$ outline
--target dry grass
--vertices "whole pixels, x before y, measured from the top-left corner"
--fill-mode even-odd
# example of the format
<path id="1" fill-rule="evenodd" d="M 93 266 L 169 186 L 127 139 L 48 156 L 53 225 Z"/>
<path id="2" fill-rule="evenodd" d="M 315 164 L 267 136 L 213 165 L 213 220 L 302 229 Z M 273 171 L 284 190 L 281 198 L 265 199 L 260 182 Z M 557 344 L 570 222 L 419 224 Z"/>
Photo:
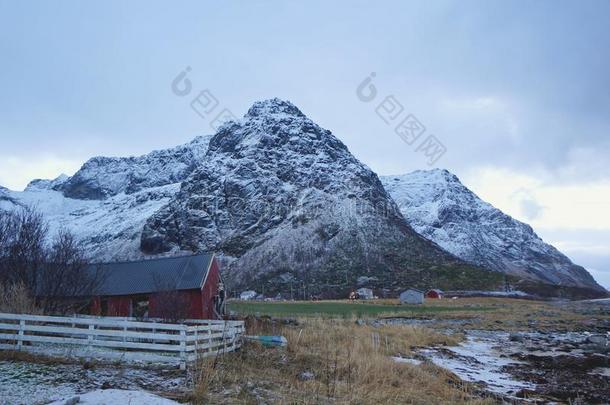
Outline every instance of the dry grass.
<path id="1" fill-rule="evenodd" d="M 471 328 L 494 330 L 574 330 L 587 329 L 592 316 L 578 313 L 567 307 L 548 302 L 487 297 L 434 300 L 427 300 L 423 307 L 431 309 L 418 314 L 404 314 L 410 317 L 436 319 L 429 327 L 395 326 L 374 327 L 356 324 L 355 318 L 345 320 L 343 315 L 323 314 L 324 318 L 300 317 L 298 326 L 286 325 L 269 317 L 248 318 L 248 334 L 282 335 L 288 338 L 288 348 L 265 348 L 253 343 L 246 344 L 240 352 L 228 354 L 223 357 L 199 362 L 195 379 L 193 401 L 197 403 L 236 403 L 312 404 L 325 403 L 341 404 L 450 403 L 495 403 L 494 398 L 484 398 L 482 393 L 471 385 L 463 383 L 449 372 L 430 364 L 414 365 L 394 362 L 390 356 L 401 355 L 409 356 L 414 347 L 457 344 L 463 337 L 460 333 L 448 336 L 435 331 L 448 328 L 456 330 Z M 456 308 L 450 311 L 433 311 L 436 306 Z M 397 300 L 378 300 L 380 304 L 395 305 Z M 303 372 L 313 372 L 313 379 L 300 378 Z M 595 319 L 609 319 L 610 315 L 601 313 Z M 403 314 L 382 314 L 391 317 Z M 449 322 L 457 319 L 464 321 L 459 323 Z"/>
<path id="2" fill-rule="evenodd" d="M 42 314 L 42 310 L 37 306 L 35 300 L 26 287 L 23 284 L 18 283 L 10 285 L 4 285 L 0 284 L 0 312 L 8 313 L 27 314 Z"/>
<path id="3" fill-rule="evenodd" d="M 578 313 L 571 308 L 546 301 L 525 300 L 501 298 L 491 298 L 470 298 L 455 300 L 439 300 L 433 301 L 426 305 L 464 305 L 479 306 L 494 309 L 489 311 L 477 312 L 470 311 L 466 312 L 455 312 L 439 314 L 439 319 L 449 319 L 456 318 L 477 320 L 476 329 L 515 331 L 522 330 L 539 331 L 545 330 L 564 331 L 570 331 L 587 330 L 591 327 L 586 323 L 592 319 L 590 315 Z M 609 313 L 598 313 L 595 318 L 602 319 L 610 319 Z"/>
<path id="4" fill-rule="evenodd" d="M 309 404 L 328 403 L 349 404 L 442 403 L 488 403 L 493 401 L 478 398 L 469 386 L 463 384 L 449 373 L 435 366 L 426 364 L 418 366 L 394 362 L 390 356 L 399 354 L 408 355 L 413 347 L 435 345 L 456 344 L 462 336 L 446 336 L 424 328 L 404 326 L 374 328 L 356 325 L 353 320 L 341 320 L 303 319 L 299 326 L 272 326 L 268 324 L 252 325 L 248 333 L 281 334 L 287 337 L 289 343 L 287 348 L 264 348 L 254 343 L 246 344 L 240 352 L 226 355 L 222 358 L 201 360 L 195 370 L 195 386 L 192 400 L 196 403 L 252 403 L 267 402 L 281 404 Z M 313 378 L 306 380 L 300 377 L 303 372 L 313 373 Z"/>

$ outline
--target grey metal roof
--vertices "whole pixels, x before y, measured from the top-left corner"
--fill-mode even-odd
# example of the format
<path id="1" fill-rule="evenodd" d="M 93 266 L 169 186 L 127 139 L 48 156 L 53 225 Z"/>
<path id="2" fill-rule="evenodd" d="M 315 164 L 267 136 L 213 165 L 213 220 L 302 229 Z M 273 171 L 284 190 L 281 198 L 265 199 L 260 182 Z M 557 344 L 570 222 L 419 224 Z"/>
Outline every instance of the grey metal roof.
<path id="1" fill-rule="evenodd" d="M 424 292 L 418 289 L 414 288 L 408 288 L 404 290 L 401 292 L 401 296 L 404 292 L 405 293 L 409 291 L 413 291 L 418 293 L 422 293 L 423 294 Z"/>
<path id="2" fill-rule="evenodd" d="M 162 258 L 128 262 L 122 262 L 95 264 L 90 265 L 87 270 L 93 274 L 101 274 L 101 284 L 97 289 L 96 295 L 120 295 L 143 294 L 166 290 L 180 290 L 201 288 L 211 264 L 213 253 L 205 253 L 194 255 Z"/>

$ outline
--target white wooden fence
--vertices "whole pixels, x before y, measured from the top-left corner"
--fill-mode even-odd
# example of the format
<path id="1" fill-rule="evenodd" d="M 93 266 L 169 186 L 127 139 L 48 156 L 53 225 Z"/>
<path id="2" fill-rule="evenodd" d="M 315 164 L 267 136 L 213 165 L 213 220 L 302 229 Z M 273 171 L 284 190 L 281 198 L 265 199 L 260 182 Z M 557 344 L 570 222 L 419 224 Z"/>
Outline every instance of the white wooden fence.
<path id="1" fill-rule="evenodd" d="M 67 317 L 28 315 L 0 313 L 0 349 L 24 351 L 54 356 L 91 358 L 141 362 L 175 363 L 184 369 L 188 363 L 200 357 L 210 356 L 232 351 L 240 346 L 244 328 L 244 321 L 189 320 L 179 324 L 144 321 L 137 321 L 132 318 L 82 317 L 81 316 Z"/>

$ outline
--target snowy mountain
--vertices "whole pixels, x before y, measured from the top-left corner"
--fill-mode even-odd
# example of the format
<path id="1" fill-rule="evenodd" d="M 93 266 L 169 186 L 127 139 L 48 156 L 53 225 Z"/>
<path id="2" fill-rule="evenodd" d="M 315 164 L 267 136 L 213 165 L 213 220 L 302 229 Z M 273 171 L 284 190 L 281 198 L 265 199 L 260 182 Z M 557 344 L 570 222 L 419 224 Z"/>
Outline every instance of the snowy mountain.
<path id="1" fill-rule="evenodd" d="M 119 158 L 109 157 L 95 157 L 86 162 L 75 175 L 67 179 L 55 179 L 49 187 L 62 192 L 67 197 L 79 199 L 100 200 L 123 193 L 132 194 L 147 188 L 156 187 L 181 182 L 192 172 L 202 159 L 207 150 L 210 136 L 200 136 L 187 144 L 164 150 L 154 151 L 144 156 Z M 36 179 L 35 183 L 31 183 L 27 188 L 40 187 L 41 181 Z"/>
<path id="2" fill-rule="evenodd" d="M 442 171 L 416 172 L 409 175 L 380 178 L 351 154 L 345 145 L 329 131 L 319 127 L 290 102 L 274 99 L 255 103 L 242 119 L 224 124 L 214 136 L 199 137 L 184 145 L 138 157 L 116 158 L 97 157 L 88 161 L 74 176 L 32 181 L 23 193 L 0 188 L 0 210 L 29 205 L 43 211 L 53 233 L 63 226 L 75 232 L 93 261 L 109 261 L 205 250 L 215 251 L 222 257 L 226 279 L 234 289 L 252 288 L 270 295 L 279 292 L 302 297 L 322 293 L 339 297 L 357 284 L 394 294 L 406 285 L 447 289 L 494 289 L 503 284 L 503 272 L 552 284 L 598 287 L 588 273 L 538 238 L 529 226 L 514 220 L 477 198 L 450 173 Z"/>
<path id="3" fill-rule="evenodd" d="M 180 190 L 169 204 L 149 219 L 142 234 L 142 251 L 153 254 L 183 251 L 210 250 L 222 252 L 226 260 L 225 269 L 234 286 L 260 286 L 274 292 L 284 292 L 306 280 L 312 293 L 330 289 L 346 289 L 355 284 L 358 277 L 372 276 L 388 288 L 406 282 L 406 277 L 413 276 L 412 282 L 425 283 L 425 278 L 415 275 L 428 269 L 430 278 L 434 278 L 432 268 L 444 269 L 448 266 L 465 266 L 462 262 L 420 236 L 409 227 L 396 205 L 384 189 L 376 174 L 356 159 L 330 131 L 320 128 L 291 103 L 274 99 L 255 103 L 241 120 L 225 124 L 211 140 L 207 153 L 201 164 L 182 185 Z"/>
<path id="4" fill-rule="evenodd" d="M 382 176 L 381 180 L 387 190 L 397 203 L 408 222 L 418 233 L 441 246 L 446 250 L 467 261 L 497 271 L 550 284 L 585 287 L 597 289 L 601 288 L 585 269 L 572 263 L 567 257 L 537 236 L 530 226 L 514 219 L 482 200 L 462 184 L 456 176 L 445 170 L 420 171 L 398 176 Z"/>

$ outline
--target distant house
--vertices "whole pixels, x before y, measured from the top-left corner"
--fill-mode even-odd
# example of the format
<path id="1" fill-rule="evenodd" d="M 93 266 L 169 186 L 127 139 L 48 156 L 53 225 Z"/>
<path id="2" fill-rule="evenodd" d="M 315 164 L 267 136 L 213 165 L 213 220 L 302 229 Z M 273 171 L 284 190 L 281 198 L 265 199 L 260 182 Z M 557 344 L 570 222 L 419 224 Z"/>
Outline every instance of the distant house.
<path id="1" fill-rule="evenodd" d="M 95 315 L 128 317 L 186 319 L 220 319 L 224 316 L 225 293 L 217 261 L 213 253 L 195 255 L 143 260 L 138 261 L 96 264 L 89 267 L 88 271 L 102 272 L 103 278 L 101 285 L 97 288 L 91 303 L 91 314 Z"/>
<path id="2" fill-rule="evenodd" d="M 360 288 L 355 292 L 358 294 L 358 298 L 361 299 L 370 300 L 368 299 L 373 299 L 374 297 L 372 289 L 368 288 Z"/>
<path id="3" fill-rule="evenodd" d="M 423 304 L 424 300 L 424 294 L 422 291 L 412 288 L 411 288 L 402 292 L 399 297 L 401 304 Z"/>
<path id="4" fill-rule="evenodd" d="M 437 299 L 441 299 L 443 295 L 443 293 L 441 290 L 437 289 L 431 289 L 427 291 L 425 295 L 426 298 Z"/>
<path id="5" fill-rule="evenodd" d="M 256 291 L 250 290 L 246 291 L 245 291 L 240 294 L 240 299 L 243 300 L 251 300 L 256 299 L 258 295 Z"/>

